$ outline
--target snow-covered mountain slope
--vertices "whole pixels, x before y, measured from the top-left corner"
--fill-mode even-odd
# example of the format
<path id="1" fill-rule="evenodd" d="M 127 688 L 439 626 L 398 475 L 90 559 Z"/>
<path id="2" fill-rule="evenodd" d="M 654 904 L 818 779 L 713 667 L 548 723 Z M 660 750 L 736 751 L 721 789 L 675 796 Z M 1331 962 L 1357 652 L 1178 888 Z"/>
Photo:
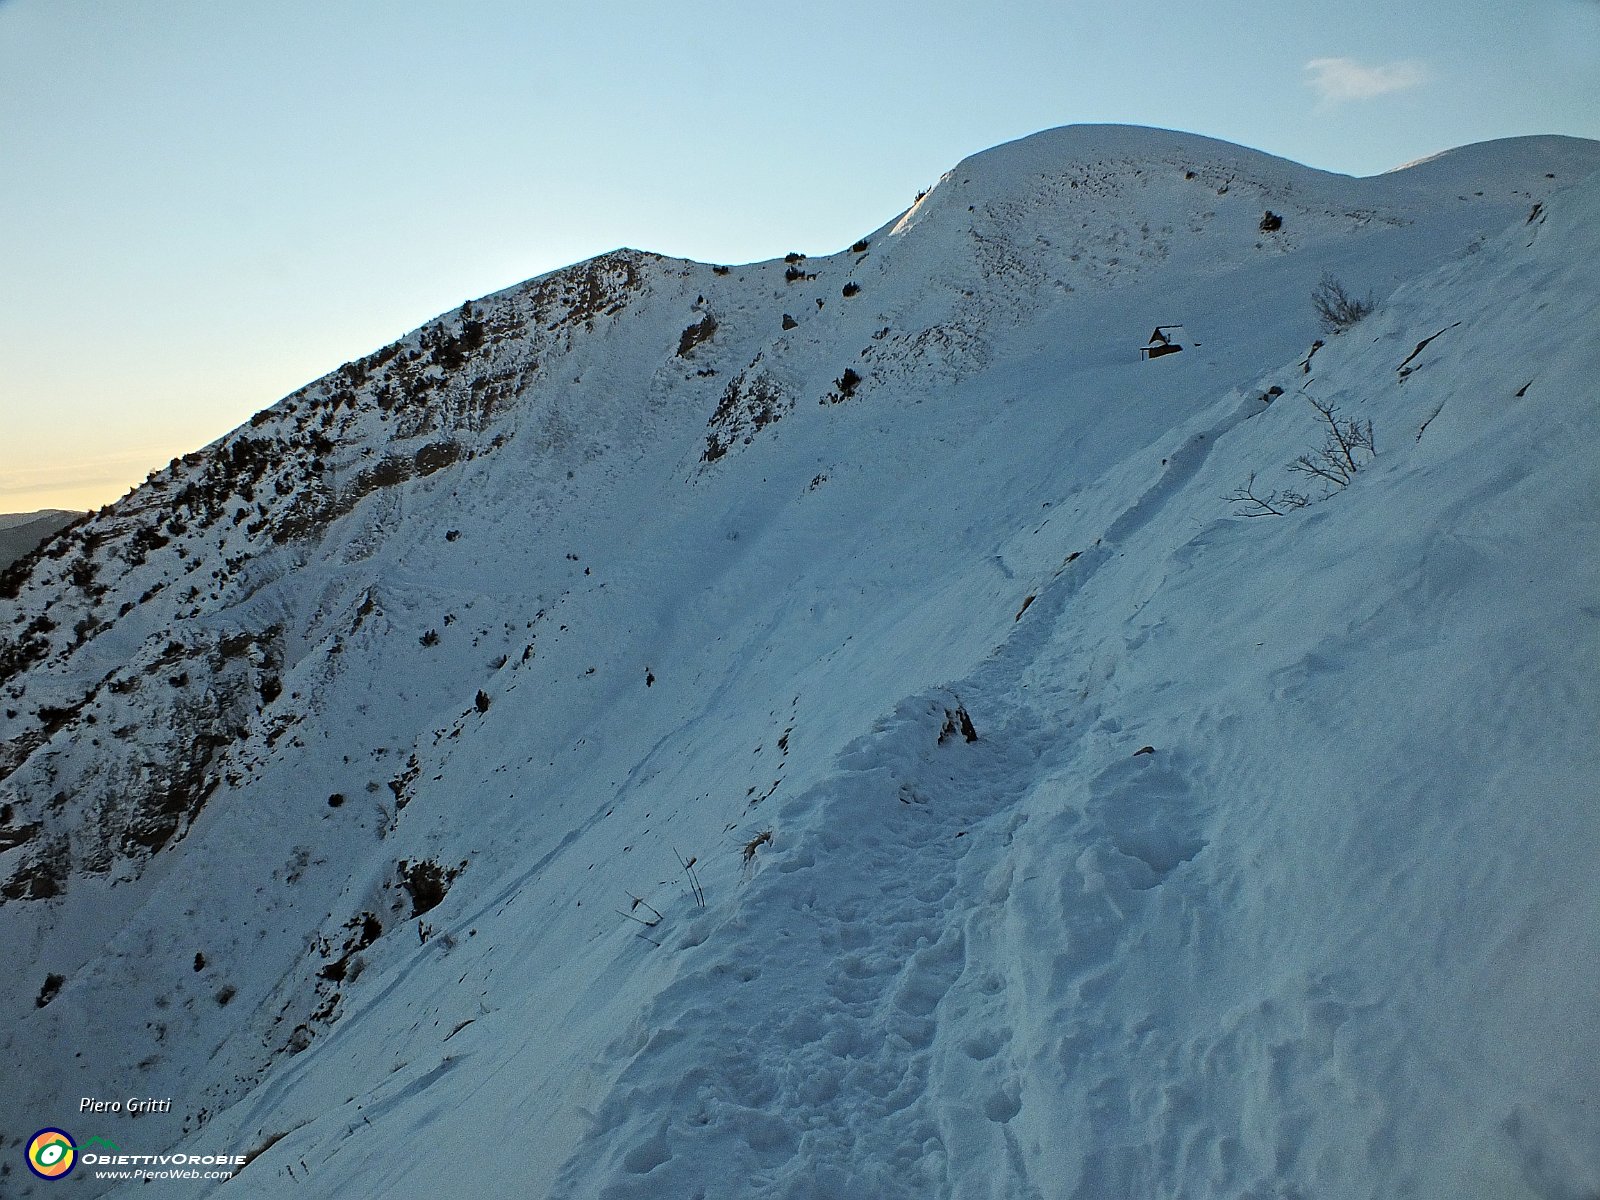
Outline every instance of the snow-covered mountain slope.
<path id="1" fill-rule="evenodd" d="M 1600 886 L 1591 870 L 1597 843 L 1597 269 L 1600 145 L 1553 137 L 1484 143 L 1375 179 L 1349 180 L 1185 134 L 1088 126 L 1042 134 L 965 160 L 903 216 L 837 255 L 723 268 L 621 251 L 481 300 L 308 387 L 52 542 L 5 579 L 0 942 L 12 1083 L 0 1098 L 7 1194 L 35 1195 L 15 1143 L 46 1124 L 146 1151 L 260 1151 L 233 1185 L 254 1195 L 651 1197 L 1584 1196 L 1600 1191 Z M 1376 452 L 1328 498 L 1285 466 L 1325 442 L 1313 399 L 1372 429 Z M 1383 302 L 1360 325 L 1321 335 L 1308 295 L 1326 271 Z M 84 1123 L 81 1095 L 172 1096 L 172 1112 Z M 1253 477 L 1255 494 L 1308 493 L 1280 517 L 1228 498 Z M 1184 352 L 1141 361 L 1151 328 L 1182 323 Z"/>

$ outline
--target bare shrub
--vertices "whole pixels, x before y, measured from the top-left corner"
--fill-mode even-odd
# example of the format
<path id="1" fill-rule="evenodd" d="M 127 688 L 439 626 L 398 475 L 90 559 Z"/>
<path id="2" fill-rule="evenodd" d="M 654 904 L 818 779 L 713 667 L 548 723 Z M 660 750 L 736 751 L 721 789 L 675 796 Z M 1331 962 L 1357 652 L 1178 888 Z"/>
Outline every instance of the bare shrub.
<path id="1" fill-rule="evenodd" d="M 1234 515 L 1244 517 L 1281 516 L 1293 509 L 1304 507 L 1310 503 L 1309 497 L 1295 491 L 1265 491 L 1258 494 L 1256 490 L 1256 473 L 1252 472 L 1244 484 L 1224 497 L 1226 501 L 1243 506 L 1234 510 Z"/>
<path id="2" fill-rule="evenodd" d="M 1341 282 L 1330 273 L 1324 273 L 1319 283 L 1310 295 L 1322 329 L 1328 333 L 1338 333 L 1360 322 L 1375 309 L 1375 301 L 1370 294 L 1363 298 L 1358 298 L 1349 293 Z"/>
<path id="3" fill-rule="evenodd" d="M 1340 420 L 1336 405 L 1307 397 L 1326 429 L 1322 445 L 1298 457 L 1286 466 L 1288 471 L 1322 481 L 1324 486 L 1323 499 L 1348 486 L 1358 472 L 1376 456 L 1375 439 L 1372 421 Z M 1281 516 L 1310 504 L 1313 498 L 1305 493 L 1293 490 L 1257 490 L 1256 473 L 1252 472 L 1245 483 L 1223 498 L 1239 506 L 1233 514 L 1242 517 Z"/>
<path id="4" fill-rule="evenodd" d="M 1323 444 L 1314 451 L 1301 455 L 1287 466 L 1290 471 L 1322 480 L 1328 489 L 1327 494 L 1347 486 L 1355 476 L 1376 454 L 1372 421 L 1342 421 L 1337 417 L 1337 407 L 1330 402 L 1309 399 L 1328 430 Z"/>

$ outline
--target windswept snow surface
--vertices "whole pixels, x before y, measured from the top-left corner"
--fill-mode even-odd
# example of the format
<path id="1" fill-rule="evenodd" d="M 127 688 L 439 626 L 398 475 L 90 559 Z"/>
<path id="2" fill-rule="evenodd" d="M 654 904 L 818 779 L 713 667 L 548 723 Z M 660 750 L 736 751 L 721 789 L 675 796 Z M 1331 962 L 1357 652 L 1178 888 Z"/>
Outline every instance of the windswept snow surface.
<path id="1" fill-rule="evenodd" d="M 201 522 L 135 568 L 106 555 L 103 606 L 174 581 L 69 649 L 59 637 L 5 689 L 23 758 L 0 787 L 8 822 L 80 819 L 47 779 L 138 781 L 157 767 L 118 705 L 227 674 L 275 669 L 283 692 L 248 708 L 204 799 L 154 853 L 74 858 L 58 894 L 8 900 L 0 911 L 10 1080 L 0 1103 L 12 1195 L 42 1195 L 14 1147 L 46 1124 L 145 1153 L 259 1152 L 233 1183 L 162 1181 L 169 1196 L 683 1198 L 1592 1197 L 1600 1193 L 1600 729 L 1599 372 L 1600 145 L 1548 137 L 1483 144 L 1372 180 L 1347 180 L 1190 135 L 1096 126 L 1053 131 L 970 158 L 858 252 L 720 270 L 623 252 L 569 331 L 528 308 L 540 280 L 480 304 L 525 315 L 527 331 L 459 367 L 461 394 L 511 360 L 522 374 L 503 405 L 450 427 L 460 458 L 363 493 L 310 532 L 248 540 L 244 517 Z M 1337 495 L 1254 520 L 1225 498 L 1254 474 L 1258 494 L 1305 484 L 1284 467 L 1323 442 L 1312 397 L 1374 427 L 1377 453 Z M 331 411 L 320 476 L 346 480 L 404 439 L 365 380 L 341 406 L 332 377 L 267 415 Z M 1307 295 L 1325 270 L 1382 302 L 1361 325 L 1321 336 Z M 49 604 L 74 619 L 65 559 L 45 559 L 13 604 L 21 623 Z M 272 629 L 278 648 L 178 661 L 168 639 Z M 80 1095 L 172 1095 L 173 1114 L 87 1120 Z M 439 905 L 415 916 L 405 866 L 426 860 L 458 871 Z M 82 709 L 39 742 L 31 714 L 106 678 Z M 178 468 L 106 527 L 118 537 L 183 482 Z M 1139 361 L 1151 327 L 1184 323 L 1184 353 Z M 0 856 L 1 878 L 37 852 L 30 842 Z M 229 577 L 175 599 L 235 555 Z"/>

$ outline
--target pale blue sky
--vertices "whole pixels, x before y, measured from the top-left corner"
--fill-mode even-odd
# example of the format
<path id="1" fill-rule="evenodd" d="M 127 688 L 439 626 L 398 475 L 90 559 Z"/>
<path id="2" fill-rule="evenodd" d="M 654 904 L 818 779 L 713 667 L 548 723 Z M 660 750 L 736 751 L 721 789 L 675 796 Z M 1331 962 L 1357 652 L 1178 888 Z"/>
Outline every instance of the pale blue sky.
<path id="1" fill-rule="evenodd" d="M 721 262 L 836 249 L 885 221 L 961 156 L 1043 128 L 1107 120 L 1193 130 L 1349 174 L 1369 174 L 1457 144 L 1535 132 L 1600 137 L 1600 1 L 1586 0 L 1307 4 L 1297 0 L 1168 5 L 902 3 L 602 0 L 582 6 L 506 0 L 268 0 L 0 0 L 0 511 L 106 503 L 167 458 L 202 445 L 292 389 L 463 301 L 620 244 Z"/>

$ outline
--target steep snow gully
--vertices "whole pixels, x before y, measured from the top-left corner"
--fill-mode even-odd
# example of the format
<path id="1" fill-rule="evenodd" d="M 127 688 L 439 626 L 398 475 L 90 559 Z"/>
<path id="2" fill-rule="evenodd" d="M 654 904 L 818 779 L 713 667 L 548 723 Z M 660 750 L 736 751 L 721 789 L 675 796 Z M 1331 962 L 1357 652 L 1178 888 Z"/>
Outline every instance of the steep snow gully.
<path id="1" fill-rule="evenodd" d="M 0 1101 L 4 1195 L 44 1196 L 19 1147 L 45 1125 L 142 1153 L 248 1154 L 236 1179 L 117 1184 L 78 1166 L 83 1194 L 217 1196 L 1102 1200 L 1107 1197 L 1476 1197 L 1588 1200 L 1600 1195 L 1600 701 L 1600 403 L 1599 145 L 1554 137 L 1484 143 L 1370 180 L 1343 179 L 1188 134 L 1083 126 L 1041 134 L 961 162 L 908 212 L 838 255 L 717 268 L 622 251 L 476 302 L 307 388 L 62 536 L 7 576 L 0 932 L 11 1078 Z M 1377 306 L 1342 332 L 1319 329 L 1308 294 L 1330 272 Z M 1346 424 L 1371 421 L 1374 452 L 1353 446 L 1343 482 L 1291 469 Z M 81 1116 L 82 1095 L 172 1096 L 170 1114 Z M 1183 323 L 1183 352 L 1140 360 L 1151 327 Z M 1282 516 L 1230 498 L 1277 496 Z"/>

